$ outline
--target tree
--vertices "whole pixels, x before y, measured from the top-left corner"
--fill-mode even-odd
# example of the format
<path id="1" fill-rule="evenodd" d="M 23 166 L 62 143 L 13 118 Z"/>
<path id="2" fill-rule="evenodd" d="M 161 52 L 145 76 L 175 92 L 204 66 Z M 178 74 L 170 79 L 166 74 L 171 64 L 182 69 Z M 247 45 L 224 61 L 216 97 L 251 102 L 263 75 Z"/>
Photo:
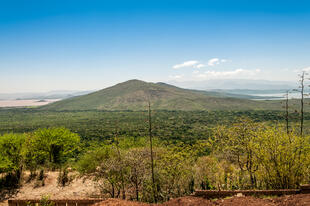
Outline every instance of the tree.
<path id="1" fill-rule="evenodd" d="M 285 94 L 285 115 L 286 127 L 286 131 L 288 135 L 289 133 L 289 90 L 287 90 Z"/>
<path id="2" fill-rule="evenodd" d="M 123 165 L 123 161 L 120 150 L 119 145 L 118 132 L 116 132 L 115 141 L 116 148 L 117 152 L 118 160 L 121 166 Z M 124 179 L 123 168 L 120 168 L 121 181 L 122 193 L 122 198 L 125 199 L 126 199 L 125 184 Z"/>
<path id="3" fill-rule="evenodd" d="M 265 184 L 265 188 L 281 189 L 296 188 L 305 180 L 306 174 L 306 169 L 310 166 L 309 163 L 310 153 L 309 137 L 302 137 L 293 133 L 293 131 L 288 134 L 284 131 L 278 128 L 274 127 L 269 127 L 259 131 L 257 137 L 257 143 L 255 151 L 255 155 L 260 166 L 259 173 L 258 173 L 262 184 Z"/>
<path id="4" fill-rule="evenodd" d="M 0 136 L 0 173 L 2 173 L 6 174 L 7 178 L 7 180 L 6 184 L 11 185 L 15 185 L 16 183 L 18 184 L 20 179 L 23 167 L 22 163 L 23 159 L 22 155 L 23 145 L 25 141 L 25 136 L 22 134 L 15 134 L 9 133 L 11 134 L 5 134 L 2 136 Z"/>
<path id="5" fill-rule="evenodd" d="M 226 160 L 222 160 L 220 161 L 212 155 L 208 156 L 203 156 L 198 158 L 194 166 L 194 170 L 195 182 L 196 183 L 195 187 L 203 190 L 214 189 L 219 189 L 217 190 L 226 189 L 235 189 L 239 188 L 238 182 L 238 166 L 235 165 Z"/>
<path id="6" fill-rule="evenodd" d="M 26 163 L 44 166 L 54 166 L 52 167 L 58 166 L 65 162 L 70 158 L 75 156 L 79 148 L 80 138 L 78 134 L 73 133 L 69 130 L 61 127 L 62 128 L 58 128 L 38 129 L 33 133 L 27 136 L 26 144 L 28 149 L 26 153 Z"/>
<path id="7" fill-rule="evenodd" d="M 79 159 L 79 160 L 76 165 L 79 172 L 83 175 L 93 175 L 96 171 L 99 165 L 100 166 L 102 162 L 103 161 L 104 161 L 110 157 L 111 147 L 109 146 L 98 146 L 94 148 L 89 148 Z"/>
<path id="8" fill-rule="evenodd" d="M 172 148 L 161 150 L 159 156 L 157 160 L 157 165 L 156 169 L 159 180 L 158 187 L 159 185 L 160 190 L 156 191 L 160 194 L 161 201 L 166 201 L 172 198 L 179 197 L 183 195 L 188 194 L 192 192 L 190 187 L 192 184 L 194 179 L 191 165 L 193 165 L 193 159 L 190 152 L 185 149 L 181 149 L 174 147 L 176 148 Z"/>
<path id="9" fill-rule="evenodd" d="M 117 152 L 113 151 L 115 150 L 110 150 L 109 155 L 107 158 L 102 160 L 100 165 L 96 168 L 96 172 L 94 174 L 98 184 L 103 194 L 109 194 L 112 198 L 116 197 L 120 197 L 121 190 L 123 185 L 122 186 L 123 181 L 122 176 L 121 174 L 125 175 L 125 168 L 123 164 L 123 162 L 119 162 L 119 158 Z"/>
<path id="10" fill-rule="evenodd" d="M 146 148 L 135 148 L 128 150 L 125 157 L 126 165 L 127 165 L 129 169 L 128 176 L 128 180 L 130 184 L 134 189 L 135 193 L 135 198 L 138 202 L 140 198 L 139 194 L 142 189 L 143 191 L 143 183 L 148 179 L 150 174 L 148 168 L 148 164 L 147 160 L 149 155 L 149 153 Z"/>
<path id="11" fill-rule="evenodd" d="M 148 114 L 149 132 L 150 150 L 151 169 L 152 181 L 152 186 L 154 202 L 156 203 L 157 201 L 157 193 L 156 188 L 157 188 L 155 183 L 154 168 L 153 148 L 153 144 L 152 129 L 152 125 L 151 110 L 151 106 L 150 99 L 148 99 Z"/>
<path id="12" fill-rule="evenodd" d="M 250 188 L 256 188 L 256 177 L 255 173 L 258 169 L 257 161 L 255 159 L 255 147 L 256 133 L 261 126 L 248 119 L 242 118 L 237 122 L 232 127 L 228 128 L 224 126 L 215 128 L 214 134 L 215 133 L 214 139 L 211 140 L 211 142 L 221 155 L 225 155 L 224 159 L 228 159 L 232 162 L 237 164 L 242 172 L 247 172 L 249 176 L 250 180 Z"/>
<path id="13" fill-rule="evenodd" d="M 293 127 L 288 134 L 282 125 L 277 125 L 273 127 L 267 126 L 261 126 L 257 124 L 245 121 L 230 128 L 224 127 L 218 127 L 213 143 L 216 147 L 215 155 L 220 159 L 227 160 L 239 166 L 241 173 L 239 180 L 241 188 L 248 187 L 241 184 L 245 171 L 248 175 L 251 188 L 278 189 L 298 188 L 301 183 L 306 181 L 307 176 L 310 166 L 309 157 L 310 159 L 310 141 L 309 136 L 301 136 L 296 134 Z"/>
<path id="14" fill-rule="evenodd" d="M 112 198 L 119 197 L 122 189 L 124 181 L 123 177 L 125 177 L 127 173 L 124 161 L 119 161 L 120 157 L 124 160 L 124 152 L 120 150 L 120 153 L 116 150 L 110 145 L 101 145 L 92 150 L 89 151 L 82 155 L 80 159 L 77 163 L 77 167 L 81 174 L 86 175 L 93 177 L 101 191 L 102 194 L 109 194 Z"/>
<path id="15" fill-rule="evenodd" d="M 299 91 L 301 96 L 300 103 L 301 107 L 300 105 L 300 133 L 301 137 L 303 136 L 304 120 L 304 100 L 305 92 L 304 94 L 305 86 L 306 75 L 308 75 L 309 74 L 304 71 L 302 71 L 302 72 L 299 76 L 300 79 L 299 80 L 300 86 L 299 84 L 299 89 L 298 89 L 294 91 Z"/>

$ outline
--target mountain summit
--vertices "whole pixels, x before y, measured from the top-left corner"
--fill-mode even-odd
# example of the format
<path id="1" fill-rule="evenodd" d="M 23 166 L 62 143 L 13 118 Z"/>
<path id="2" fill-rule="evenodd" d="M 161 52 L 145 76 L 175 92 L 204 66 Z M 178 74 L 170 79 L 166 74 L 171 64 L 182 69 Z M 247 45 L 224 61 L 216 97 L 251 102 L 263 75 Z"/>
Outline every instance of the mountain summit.
<path id="1" fill-rule="evenodd" d="M 193 110 L 229 110 L 240 109 L 244 110 L 249 109 L 260 109 L 266 106 L 266 102 L 226 97 L 219 97 L 218 94 L 195 90 L 182 89 L 175 86 L 164 83 L 151 83 L 138 80 L 131 80 L 82 96 L 74 97 L 57 102 L 41 107 L 41 109 L 54 110 L 147 110 L 147 102 L 149 98 L 153 109 L 170 110 L 182 110 L 186 111 Z"/>

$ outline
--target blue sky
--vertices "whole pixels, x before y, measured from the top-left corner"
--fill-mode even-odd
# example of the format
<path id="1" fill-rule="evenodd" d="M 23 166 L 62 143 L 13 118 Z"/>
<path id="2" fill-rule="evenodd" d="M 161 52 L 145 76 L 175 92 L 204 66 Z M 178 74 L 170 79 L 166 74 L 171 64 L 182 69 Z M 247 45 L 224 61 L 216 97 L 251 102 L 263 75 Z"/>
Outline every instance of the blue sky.
<path id="1" fill-rule="evenodd" d="M 136 1 L 104 0 L 72 1 L 0 0 L 0 92 L 36 92 L 54 90 L 79 90 L 100 89 L 130 79 L 136 78 L 148 81 L 207 81 L 211 79 L 259 79 L 285 81 L 296 81 L 298 72 L 304 69 L 310 69 L 310 2 L 303 0 L 288 1 L 222 0 L 189 1 L 151 0 Z"/>

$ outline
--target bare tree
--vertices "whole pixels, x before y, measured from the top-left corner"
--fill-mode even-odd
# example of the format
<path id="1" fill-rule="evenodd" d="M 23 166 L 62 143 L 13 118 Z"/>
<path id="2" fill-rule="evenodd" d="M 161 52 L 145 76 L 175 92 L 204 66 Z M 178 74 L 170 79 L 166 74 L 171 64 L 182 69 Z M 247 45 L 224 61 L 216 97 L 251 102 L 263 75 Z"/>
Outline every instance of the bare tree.
<path id="1" fill-rule="evenodd" d="M 117 152 L 118 160 L 121 166 L 120 169 L 121 180 L 122 194 L 122 199 L 126 200 L 125 184 L 124 177 L 123 166 L 123 162 L 120 151 L 119 144 L 118 133 L 118 129 L 116 132 L 115 141 Z"/>
<path id="2" fill-rule="evenodd" d="M 149 152 L 147 148 L 133 148 L 128 151 L 125 156 L 126 162 L 129 168 L 129 171 L 128 178 L 130 182 L 132 187 L 134 188 L 136 201 L 137 200 L 138 202 L 140 200 L 139 195 L 140 190 L 142 190 L 143 181 L 148 177 L 149 173 L 149 172 L 146 168 L 147 163 L 149 154 Z"/>
<path id="3" fill-rule="evenodd" d="M 301 105 L 300 112 L 301 114 L 300 119 L 300 133 L 301 137 L 303 137 L 303 133 L 304 119 L 304 100 L 305 92 L 304 94 L 305 82 L 305 76 L 308 74 L 304 71 L 301 71 L 303 72 L 299 75 L 300 79 L 299 81 L 300 83 L 300 87 L 299 85 L 301 96 Z"/>
<path id="4" fill-rule="evenodd" d="M 288 135 L 289 133 L 289 90 L 287 90 L 285 96 L 285 108 L 286 114 L 285 112 L 286 127 L 286 131 Z"/>
<path id="5" fill-rule="evenodd" d="M 151 105 L 149 97 L 148 100 L 148 117 L 149 129 L 149 133 L 150 149 L 151 166 L 152 183 L 152 186 L 154 202 L 157 203 L 157 198 L 156 189 L 154 173 L 154 166 L 153 149 L 153 144 L 152 131 L 152 127 L 151 110 Z"/>

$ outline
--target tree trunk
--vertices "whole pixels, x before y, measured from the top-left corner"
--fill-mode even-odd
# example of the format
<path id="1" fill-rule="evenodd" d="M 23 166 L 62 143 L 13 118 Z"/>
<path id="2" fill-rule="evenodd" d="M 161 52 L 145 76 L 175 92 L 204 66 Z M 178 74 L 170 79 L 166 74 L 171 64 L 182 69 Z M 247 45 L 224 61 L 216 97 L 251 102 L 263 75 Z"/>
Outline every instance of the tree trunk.
<path id="1" fill-rule="evenodd" d="M 148 112 L 149 132 L 150 148 L 151 166 L 152 180 L 152 184 L 153 194 L 154 202 L 157 203 L 157 198 L 155 182 L 154 171 L 154 166 L 153 153 L 152 136 L 152 131 L 151 114 L 151 108 L 150 101 L 148 98 Z"/>

